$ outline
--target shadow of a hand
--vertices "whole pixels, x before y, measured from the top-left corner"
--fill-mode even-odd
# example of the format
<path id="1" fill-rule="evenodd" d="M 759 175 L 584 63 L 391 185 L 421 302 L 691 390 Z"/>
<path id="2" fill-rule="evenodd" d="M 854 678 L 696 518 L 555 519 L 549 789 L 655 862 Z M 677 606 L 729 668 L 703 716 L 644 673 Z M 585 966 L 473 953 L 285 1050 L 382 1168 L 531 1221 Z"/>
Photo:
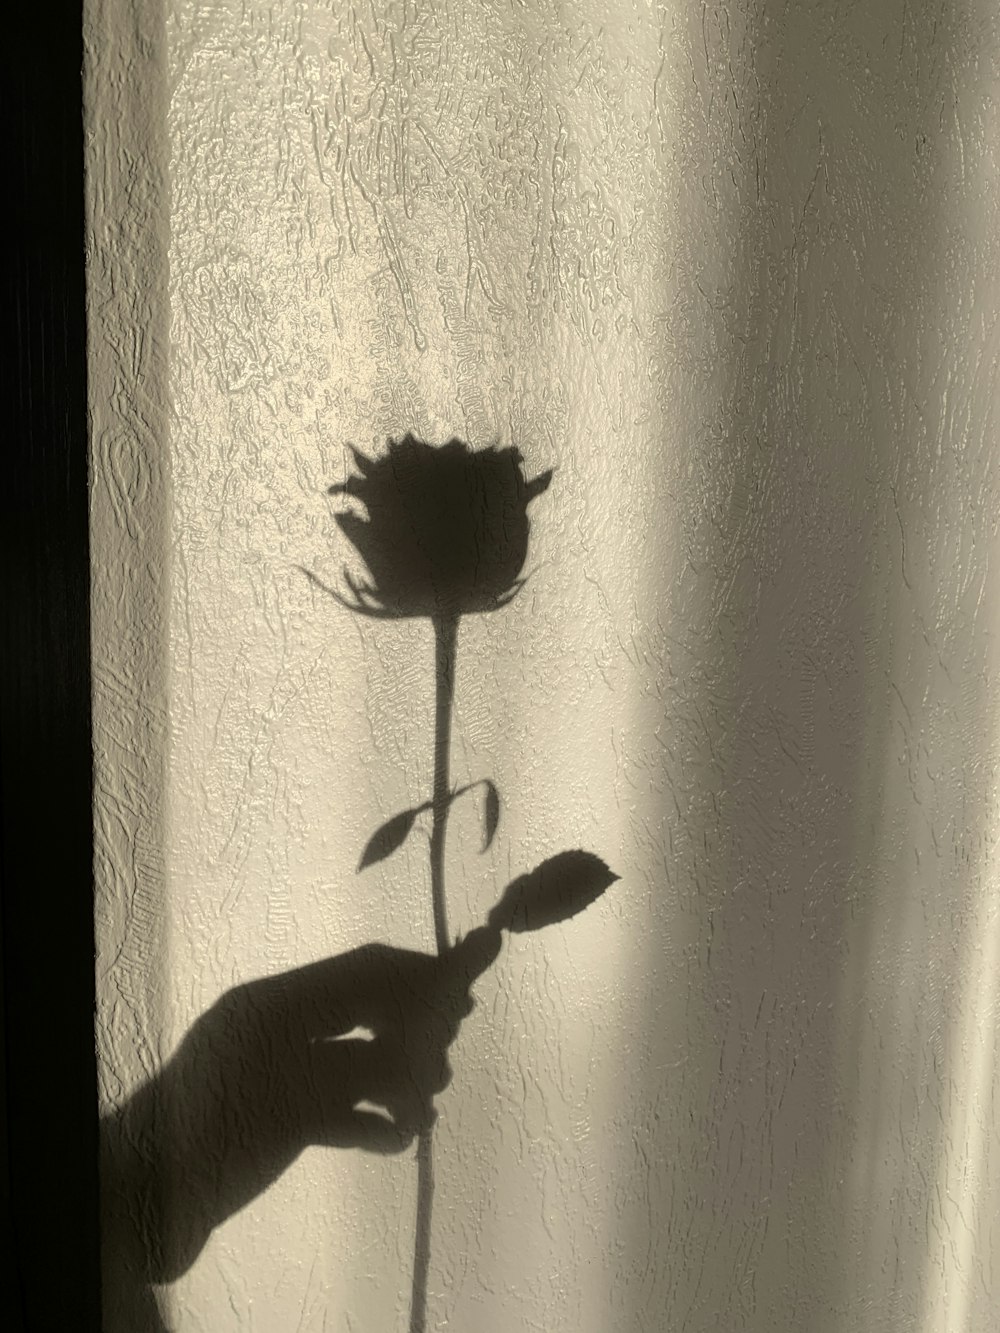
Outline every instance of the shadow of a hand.
<path id="1" fill-rule="evenodd" d="M 434 1118 L 433 1098 L 451 1081 L 447 1052 L 472 1004 L 469 987 L 497 956 L 499 931 L 479 932 L 443 958 L 374 944 L 273 977 L 253 981 L 228 990 L 194 1024 L 162 1071 L 103 1123 L 106 1224 L 116 1232 L 118 1261 L 140 1285 L 173 1281 L 189 1268 L 214 1228 L 267 1189 L 307 1146 L 320 1145 L 388 1153 L 403 1151 Z M 135 1218 L 141 1218 L 143 1235 L 135 1236 Z"/>
<path id="2" fill-rule="evenodd" d="M 404 1148 L 434 1120 L 433 1097 L 447 1086 L 452 1074 L 446 1053 L 473 1004 L 469 989 L 473 976 L 463 976 L 451 957 L 442 958 L 376 944 L 291 972 L 271 983 L 253 983 L 252 1004 L 271 1012 L 265 1028 L 286 1035 L 284 1088 L 294 1103 L 280 1108 L 279 1120 L 298 1122 L 302 1142 L 393 1153 Z"/>

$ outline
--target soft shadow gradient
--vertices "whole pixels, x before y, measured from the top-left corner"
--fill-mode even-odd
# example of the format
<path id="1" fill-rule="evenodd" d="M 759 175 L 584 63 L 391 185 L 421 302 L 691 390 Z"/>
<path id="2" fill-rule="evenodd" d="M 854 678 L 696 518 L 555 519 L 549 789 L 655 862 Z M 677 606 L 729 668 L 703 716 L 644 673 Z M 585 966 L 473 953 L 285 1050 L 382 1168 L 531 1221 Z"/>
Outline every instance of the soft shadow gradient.
<path id="1" fill-rule="evenodd" d="M 975 287 L 972 250 L 948 300 L 943 291 L 949 234 L 962 229 L 936 188 L 961 144 L 944 129 L 955 112 L 934 63 L 962 29 L 958 4 L 919 14 L 904 4 L 837 11 L 765 4 L 741 23 L 718 9 L 696 17 L 685 38 L 699 59 L 689 96 L 692 162 L 687 209 L 696 217 L 715 152 L 720 190 L 731 182 L 729 232 L 690 238 L 707 296 L 705 346 L 728 348 L 717 385 L 723 436 L 689 442 L 693 476 L 680 542 L 697 566 L 659 594 L 688 669 L 664 722 L 679 772 L 699 771 L 697 789 L 666 779 L 688 799 L 672 823 L 675 881 L 697 884 L 695 939 L 684 977 L 662 977 L 663 1012 L 673 992 L 684 994 L 682 1061 L 664 1095 L 666 1121 L 642 1130 L 646 1151 L 669 1156 L 669 1206 L 651 1243 L 649 1212 L 633 1212 L 632 1246 L 663 1267 L 630 1306 L 629 1328 L 833 1332 L 889 1327 L 937 1328 L 943 1307 L 928 1295 L 928 1274 L 967 1227 L 940 1190 L 943 1157 L 960 1153 L 944 1110 L 970 1096 L 949 1027 L 962 1012 L 967 934 L 980 915 L 989 783 L 962 770 L 995 753 L 988 662 L 987 538 L 979 496 L 996 506 L 996 456 L 987 431 L 969 448 L 947 396 L 990 421 L 962 359 L 967 346 L 978 357 L 985 335 L 955 318 Z M 951 1293 L 948 1328 L 986 1327 L 961 1314 Z"/>

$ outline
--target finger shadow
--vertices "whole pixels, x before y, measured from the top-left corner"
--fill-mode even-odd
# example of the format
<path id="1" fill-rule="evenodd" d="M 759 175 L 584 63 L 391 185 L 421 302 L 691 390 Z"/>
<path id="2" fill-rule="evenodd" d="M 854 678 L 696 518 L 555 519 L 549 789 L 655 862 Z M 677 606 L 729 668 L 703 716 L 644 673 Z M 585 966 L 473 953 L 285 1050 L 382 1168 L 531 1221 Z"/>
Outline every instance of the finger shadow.
<path id="1" fill-rule="evenodd" d="M 163 1069 L 101 1123 L 106 1304 L 116 1314 L 111 1326 L 163 1330 L 154 1292 L 155 1287 L 176 1281 L 188 1271 L 216 1228 L 264 1193 L 308 1146 L 391 1154 L 403 1152 L 435 1120 L 432 1100 L 452 1078 L 446 1052 L 470 1006 L 467 989 L 455 984 L 456 970 L 429 955 L 371 945 L 279 975 L 244 984 L 225 993 L 195 1022 Z"/>

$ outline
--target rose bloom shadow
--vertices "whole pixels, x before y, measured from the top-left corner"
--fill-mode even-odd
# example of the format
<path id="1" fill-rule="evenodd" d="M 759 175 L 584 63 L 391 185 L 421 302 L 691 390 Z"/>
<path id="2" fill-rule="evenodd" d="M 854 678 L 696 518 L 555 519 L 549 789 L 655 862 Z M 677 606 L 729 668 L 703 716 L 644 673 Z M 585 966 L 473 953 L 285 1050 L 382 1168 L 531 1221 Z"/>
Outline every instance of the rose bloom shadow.
<path id="1" fill-rule="evenodd" d="M 386 618 L 425 617 L 445 619 L 497 610 L 508 604 L 524 584 L 519 576 L 526 557 L 529 531 L 527 504 L 547 489 L 552 477 L 551 469 L 528 481 L 524 475 L 522 454 L 515 448 L 474 450 L 456 438 L 436 447 L 409 435 L 390 443 L 386 455 L 374 461 L 352 447 L 357 473 L 329 488 L 329 494 L 349 497 L 365 507 L 367 518 L 350 510 L 335 514 L 338 525 L 360 554 L 370 574 L 370 581 L 357 580 L 345 566 L 344 577 L 352 599 L 333 593 L 342 604 L 359 613 Z"/>

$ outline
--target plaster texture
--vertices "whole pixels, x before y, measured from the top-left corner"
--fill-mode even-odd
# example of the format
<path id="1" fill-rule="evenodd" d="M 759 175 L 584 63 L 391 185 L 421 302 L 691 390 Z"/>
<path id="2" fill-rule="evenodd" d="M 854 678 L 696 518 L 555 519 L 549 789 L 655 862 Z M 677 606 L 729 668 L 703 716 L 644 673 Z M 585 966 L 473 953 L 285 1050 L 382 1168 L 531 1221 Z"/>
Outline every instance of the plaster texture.
<path id="1" fill-rule="evenodd" d="M 434 644 L 426 623 L 353 619 L 303 576 L 300 565 L 332 584 L 349 558 L 324 491 L 348 474 L 348 441 L 370 451 L 402 433 L 519 446 L 530 474 L 554 466 L 553 486 L 533 507 L 528 586 L 507 610 L 461 623 L 452 758 L 455 783 L 491 776 L 504 798 L 497 840 L 484 856 L 474 807 L 455 807 L 448 838 L 449 909 L 455 930 L 477 925 L 509 879 L 566 846 L 592 849 L 622 880 L 572 923 L 506 943 L 452 1049 L 453 1083 L 440 1097 L 428 1326 L 491 1333 L 774 1333 L 987 1333 L 1000 1298 L 998 747 L 998 18 L 991 0 L 863 3 L 377 3 L 87 3 L 99 1044 L 102 1108 L 109 1115 L 150 1078 L 223 991 L 374 940 L 434 950 L 424 841 L 357 875 L 358 854 L 377 823 L 430 794 Z M 268 1191 L 215 1230 L 188 1272 L 156 1293 L 163 1326 L 181 1333 L 377 1333 L 406 1327 L 416 1183 L 412 1157 L 307 1148 Z M 108 1288 L 108 1333 L 129 1329 Z"/>

